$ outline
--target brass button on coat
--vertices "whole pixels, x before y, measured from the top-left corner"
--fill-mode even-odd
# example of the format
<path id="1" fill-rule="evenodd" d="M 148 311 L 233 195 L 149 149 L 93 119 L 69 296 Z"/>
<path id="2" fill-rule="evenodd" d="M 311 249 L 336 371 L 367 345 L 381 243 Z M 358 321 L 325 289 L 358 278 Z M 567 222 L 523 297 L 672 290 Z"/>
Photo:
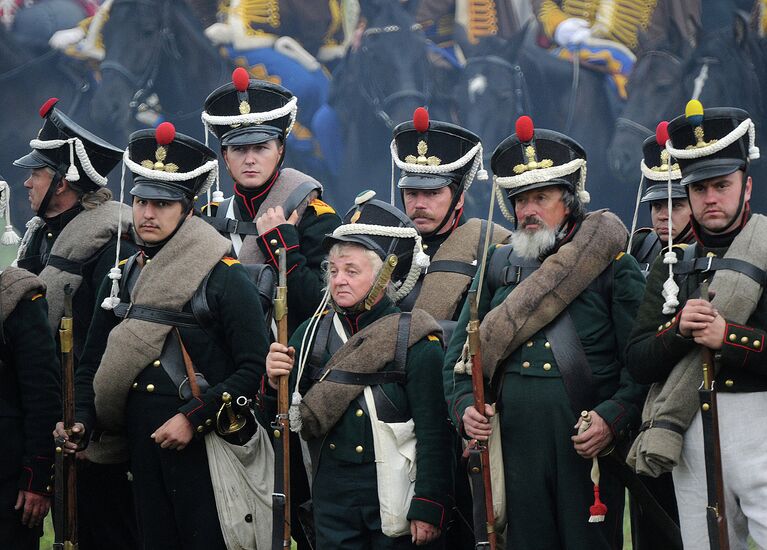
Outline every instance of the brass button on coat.
<path id="1" fill-rule="evenodd" d="M 152 392 L 155 390 L 155 386 L 152 384 L 148 384 L 146 387 L 146 391 L 151 393 Z"/>
<path id="2" fill-rule="evenodd" d="M 550 341 L 549 343 L 548 341 L 544 343 L 544 347 L 547 349 L 550 349 L 551 347 Z"/>
<path id="3" fill-rule="evenodd" d="M 736 334 L 732 333 L 728 336 L 728 339 L 733 342 L 736 341 L 737 337 Z"/>
<path id="4" fill-rule="evenodd" d="M 734 385 L 734 381 L 730 379 L 728 379 L 725 381 L 725 385 L 728 387 L 732 387 Z"/>
<path id="5" fill-rule="evenodd" d="M 545 363 L 543 366 L 543 368 L 546 372 L 547 371 L 551 370 L 552 366 L 550 363 Z"/>
<path id="6" fill-rule="evenodd" d="M 356 453 L 360 454 L 363 453 L 364 449 L 363 446 L 359 445 L 355 448 Z"/>
<path id="7" fill-rule="evenodd" d="M 153 364 L 154 367 L 160 367 L 161 365 L 161 363 L 159 359 L 158 359 L 154 361 Z"/>
<path id="8" fill-rule="evenodd" d="M 745 344 L 748 343 L 749 339 L 747 336 L 743 336 L 742 338 L 741 336 L 741 343 Z"/>
<path id="9" fill-rule="evenodd" d="M 271 239 L 270 241 L 270 245 L 275 246 L 279 243 L 278 242 L 277 239 Z"/>
<path id="10" fill-rule="evenodd" d="M 522 367 L 525 368 L 529 368 L 531 366 L 530 362 L 526 361 L 522 363 Z"/>
<path id="11" fill-rule="evenodd" d="M 526 344 L 527 347 L 532 347 L 534 344 L 534 342 L 532 341 L 528 341 Z"/>
<path id="12" fill-rule="evenodd" d="M 760 348 L 761 346 L 761 341 L 759 340 L 755 340 L 753 343 L 753 347 L 756 349 Z"/>
<path id="13" fill-rule="evenodd" d="M 329 446 L 329 447 L 331 450 L 335 450 L 336 446 L 334 443 L 330 443 Z"/>
<path id="14" fill-rule="evenodd" d="M 364 413 L 365 412 L 361 409 L 357 409 L 355 413 L 356 416 L 358 417 L 362 417 Z"/>

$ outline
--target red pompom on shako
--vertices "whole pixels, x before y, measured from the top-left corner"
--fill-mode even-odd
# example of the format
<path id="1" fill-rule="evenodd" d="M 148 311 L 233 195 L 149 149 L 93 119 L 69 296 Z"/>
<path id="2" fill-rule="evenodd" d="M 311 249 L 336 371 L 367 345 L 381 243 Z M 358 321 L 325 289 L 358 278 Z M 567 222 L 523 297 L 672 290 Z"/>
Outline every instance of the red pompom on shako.
<path id="1" fill-rule="evenodd" d="M 244 92 L 248 89 L 249 83 L 249 75 L 246 69 L 239 67 L 233 71 L 232 76 L 232 81 L 236 89 L 240 92 Z"/>
<path id="2" fill-rule="evenodd" d="M 669 139 L 668 125 L 668 121 L 661 121 L 656 128 L 656 141 L 659 146 L 663 149 L 665 149 L 666 143 Z"/>
<path id="3" fill-rule="evenodd" d="M 418 107 L 414 112 L 413 117 L 413 121 L 415 130 L 421 133 L 426 132 L 429 127 L 429 115 L 427 110 L 423 107 Z"/>
<path id="4" fill-rule="evenodd" d="M 528 115 L 523 115 L 518 118 L 515 125 L 515 130 L 518 138 L 522 143 L 526 143 L 532 140 L 534 136 L 534 127 L 532 119 Z"/>
<path id="5" fill-rule="evenodd" d="M 47 100 L 39 109 L 39 114 L 41 118 L 45 118 L 49 113 L 50 111 L 60 99 L 53 97 Z"/>
<path id="6" fill-rule="evenodd" d="M 170 144 L 175 138 L 176 130 L 173 124 L 169 122 L 164 122 L 157 126 L 156 131 L 156 140 L 158 144 L 162 146 Z"/>

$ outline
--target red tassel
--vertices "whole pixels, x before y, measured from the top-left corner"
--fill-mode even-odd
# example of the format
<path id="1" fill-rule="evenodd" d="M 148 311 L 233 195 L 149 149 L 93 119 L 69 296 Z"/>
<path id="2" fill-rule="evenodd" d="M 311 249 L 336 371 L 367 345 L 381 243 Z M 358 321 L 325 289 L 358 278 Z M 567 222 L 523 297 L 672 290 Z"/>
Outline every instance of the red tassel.
<path id="1" fill-rule="evenodd" d="M 607 508 L 605 504 L 601 502 L 600 497 L 600 491 L 598 485 L 594 485 L 594 504 L 590 508 L 590 515 L 589 522 L 592 523 L 599 522 L 603 522 L 605 518 L 607 512 Z"/>

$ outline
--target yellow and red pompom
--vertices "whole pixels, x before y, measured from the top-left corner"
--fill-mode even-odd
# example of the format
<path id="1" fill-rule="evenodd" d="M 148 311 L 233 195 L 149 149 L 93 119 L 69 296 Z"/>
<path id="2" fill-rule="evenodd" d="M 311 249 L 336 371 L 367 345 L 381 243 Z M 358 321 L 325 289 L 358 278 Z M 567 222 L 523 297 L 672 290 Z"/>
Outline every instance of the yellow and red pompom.
<path id="1" fill-rule="evenodd" d="M 522 115 L 517 120 L 515 124 L 515 132 L 520 142 L 525 143 L 530 142 L 534 136 L 534 127 L 532 119 L 526 115 Z"/>
<path id="2" fill-rule="evenodd" d="M 47 117 L 50 112 L 55 105 L 60 99 L 53 97 L 50 98 L 40 107 L 39 112 L 40 117 L 43 118 Z"/>
<path id="3" fill-rule="evenodd" d="M 656 142 L 662 149 L 665 148 L 666 143 L 669 139 L 668 125 L 668 121 L 661 121 L 656 128 Z"/>
<path id="4" fill-rule="evenodd" d="M 236 89 L 240 92 L 244 92 L 248 89 L 249 83 L 249 75 L 246 69 L 239 67 L 233 70 L 232 77 L 232 81 Z"/>
<path id="5" fill-rule="evenodd" d="M 426 132 L 429 127 L 429 115 L 427 110 L 423 107 L 418 107 L 414 112 L 413 117 L 413 121 L 415 130 L 421 133 Z"/>
<path id="6" fill-rule="evenodd" d="M 176 130 L 173 124 L 169 122 L 164 122 L 157 126 L 156 131 L 156 140 L 159 146 L 164 146 L 170 144 L 174 139 L 176 134 Z"/>
<path id="7" fill-rule="evenodd" d="M 704 110 L 702 105 L 700 101 L 696 99 L 691 99 L 687 104 L 685 108 L 685 116 L 692 126 L 699 126 L 703 123 Z"/>

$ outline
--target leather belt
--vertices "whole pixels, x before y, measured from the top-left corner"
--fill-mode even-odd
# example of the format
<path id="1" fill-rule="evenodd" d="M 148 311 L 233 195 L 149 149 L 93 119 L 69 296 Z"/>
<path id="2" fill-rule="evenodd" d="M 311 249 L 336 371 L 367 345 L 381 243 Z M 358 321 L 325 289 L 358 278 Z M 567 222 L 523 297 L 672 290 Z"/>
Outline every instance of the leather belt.
<path id="1" fill-rule="evenodd" d="M 702 273 L 713 272 L 721 270 L 728 270 L 737 272 L 747 276 L 763 286 L 767 285 L 767 273 L 763 270 L 746 261 L 734 258 L 702 257 L 692 260 L 683 260 L 674 265 L 673 273 L 682 275 L 692 273 Z"/>
<path id="2" fill-rule="evenodd" d="M 334 370 L 327 370 L 307 365 L 307 374 L 312 380 L 327 381 L 348 385 L 355 385 L 372 386 L 389 383 L 404 383 L 406 379 L 405 372 L 399 371 L 385 371 L 373 373 L 355 373 L 346 371 Z"/>
<path id="3" fill-rule="evenodd" d="M 166 325 L 188 328 L 195 328 L 200 326 L 193 313 L 179 312 L 174 312 L 157 308 L 132 304 L 120 303 L 113 310 L 114 314 L 122 319 L 131 318 Z"/>

